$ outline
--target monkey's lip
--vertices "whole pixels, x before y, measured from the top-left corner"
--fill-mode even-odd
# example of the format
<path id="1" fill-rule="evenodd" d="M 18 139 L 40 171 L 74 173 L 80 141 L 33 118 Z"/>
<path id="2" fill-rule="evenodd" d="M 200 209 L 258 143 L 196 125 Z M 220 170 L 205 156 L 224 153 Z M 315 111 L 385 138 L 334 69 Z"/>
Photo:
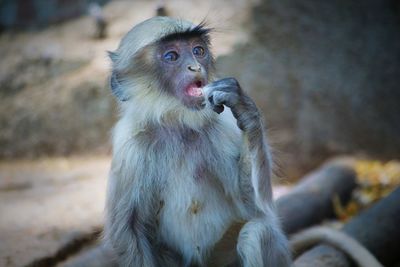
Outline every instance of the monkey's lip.
<path id="1" fill-rule="evenodd" d="M 186 87 L 185 92 L 188 96 L 196 97 L 200 97 L 203 96 L 202 88 L 204 85 L 205 84 L 201 81 L 195 81 L 191 83 Z"/>

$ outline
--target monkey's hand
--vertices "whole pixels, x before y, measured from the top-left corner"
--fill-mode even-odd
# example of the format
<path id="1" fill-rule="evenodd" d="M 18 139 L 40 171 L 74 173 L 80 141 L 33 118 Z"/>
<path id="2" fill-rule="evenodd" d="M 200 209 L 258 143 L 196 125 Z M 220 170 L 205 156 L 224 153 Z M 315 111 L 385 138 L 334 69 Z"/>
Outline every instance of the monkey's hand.
<path id="1" fill-rule="evenodd" d="M 237 120 L 238 127 L 244 131 L 249 131 L 260 127 L 260 114 L 253 100 L 246 94 L 242 90 L 238 82 L 235 78 L 224 78 L 211 83 L 204 87 L 203 90 L 208 101 L 211 107 L 215 112 L 220 113 L 224 110 L 224 105 L 230 108 L 234 116 Z"/>

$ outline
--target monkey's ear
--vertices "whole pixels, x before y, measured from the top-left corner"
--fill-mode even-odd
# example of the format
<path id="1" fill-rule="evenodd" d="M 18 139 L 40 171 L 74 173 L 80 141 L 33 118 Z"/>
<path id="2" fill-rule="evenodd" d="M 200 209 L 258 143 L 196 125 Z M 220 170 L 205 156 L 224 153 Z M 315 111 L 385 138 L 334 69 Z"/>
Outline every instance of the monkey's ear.
<path id="1" fill-rule="evenodd" d="M 110 86 L 113 93 L 115 95 L 117 99 L 121 101 L 125 101 L 129 100 L 129 96 L 127 94 L 124 90 L 118 78 L 118 74 L 113 71 L 110 80 Z"/>
<path id="2" fill-rule="evenodd" d="M 112 62 L 115 63 L 117 59 L 117 53 L 111 51 L 107 51 L 107 53 Z"/>

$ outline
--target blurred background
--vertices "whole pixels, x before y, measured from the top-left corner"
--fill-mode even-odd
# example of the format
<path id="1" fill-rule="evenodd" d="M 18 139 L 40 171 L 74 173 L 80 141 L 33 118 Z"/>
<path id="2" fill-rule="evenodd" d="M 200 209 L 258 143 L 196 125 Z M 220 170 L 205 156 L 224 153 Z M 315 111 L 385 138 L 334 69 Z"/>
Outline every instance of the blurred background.
<path id="1" fill-rule="evenodd" d="M 42 257 L 56 253 L 56 248 L 86 231 L 95 231 L 101 227 L 106 179 L 110 163 L 110 131 L 117 118 L 116 103 L 108 86 L 110 63 L 105 52 L 117 49 L 120 38 L 134 25 L 157 14 L 165 14 L 196 22 L 204 20 L 213 28 L 213 50 L 217 58 L 217 69 L 220 77 L 232 76 L 237 78 L 245 90 L 253 97 L 264 114 L 277 167 L 278 183 L 288 186 L 333 156 L 349 156 L 362 160 L 361 170 L 378 181 L 396 186 L 400 181 L 400 87 L 400 2 L 396 0 L 364 0 L 300 1 L 278 0 L 209 0 L 195 1 L 173 0 L 158 1 L 142 0 L 0 0 L 0 266 L 25 266 Z"/>

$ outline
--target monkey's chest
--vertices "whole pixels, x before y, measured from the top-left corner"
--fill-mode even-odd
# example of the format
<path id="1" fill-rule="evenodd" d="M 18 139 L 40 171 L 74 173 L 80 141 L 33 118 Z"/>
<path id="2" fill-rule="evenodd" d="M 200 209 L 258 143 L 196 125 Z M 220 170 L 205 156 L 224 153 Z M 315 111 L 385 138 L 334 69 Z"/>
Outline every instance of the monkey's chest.
<path id="1" fill-rule="evenodd" d="M 163 194 L 163 206 L 159 213 L 159 233 L 162 240 L 177 251 L 181 253 L 186 262 L 194 260 L 200 263 L 205 258 L 209 251 L 221 238 L 233 220 L 234 218 L 231 201 L 222 193 L 222 189 L 212 182 L 212 177 L 196 177 L 196 174 L 192 174 L 191 177 L 175 177 L 174 182 L 170 182 L 167 186 L 168 195 Z M 207 175 L 206 171 L 202 175 Z"/>

